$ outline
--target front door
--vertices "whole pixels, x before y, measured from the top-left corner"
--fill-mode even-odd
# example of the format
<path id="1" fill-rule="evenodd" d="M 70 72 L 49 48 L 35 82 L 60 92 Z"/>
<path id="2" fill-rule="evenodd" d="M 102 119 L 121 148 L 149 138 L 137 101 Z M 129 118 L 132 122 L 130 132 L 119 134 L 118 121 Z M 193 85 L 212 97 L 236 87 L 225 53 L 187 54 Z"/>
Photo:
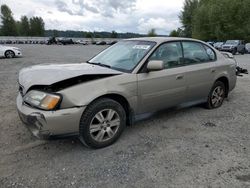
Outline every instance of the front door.
<path id="1" fill-rule="evenodd" d="M 139 113 L 149 112 L 177 105 L 185 101 L 187 87 L 186 86 L 186 79 L 185 68 L 182 61 L 182 50 L 180 42 L 169 42 L 161 45 L 151 56 L 147 61 L 154 60 L 163 60 L 165 69 L 159 71 L 145 72 L 137 74 L 138 84 L 138 97 L 139 103 L 138 109 Z"/>

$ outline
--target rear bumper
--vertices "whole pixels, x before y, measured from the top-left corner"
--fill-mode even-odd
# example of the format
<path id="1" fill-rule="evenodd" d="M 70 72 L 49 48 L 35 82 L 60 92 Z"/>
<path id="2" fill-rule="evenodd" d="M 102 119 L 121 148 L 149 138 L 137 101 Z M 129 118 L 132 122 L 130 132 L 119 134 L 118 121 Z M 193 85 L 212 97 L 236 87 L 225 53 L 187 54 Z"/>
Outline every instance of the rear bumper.
<path id="1" fill-rule="evenodd" d="M 82 114 L 85 109 L 85 107 L 77 107 L 52 111 L 45 111 L 29 107 L 23 103 L 23 100 L 20 94 L 19 94 L 16 101 L 17 105 L 17 109 L 19 116 L 22 121 L 26 126 L 33 134 L 35 136 L 39 138 L 48 138 L 52 136 L 59 135 L 63 135 L 74 134 L 79 132 L 79 127 L 80 119 Z"/>

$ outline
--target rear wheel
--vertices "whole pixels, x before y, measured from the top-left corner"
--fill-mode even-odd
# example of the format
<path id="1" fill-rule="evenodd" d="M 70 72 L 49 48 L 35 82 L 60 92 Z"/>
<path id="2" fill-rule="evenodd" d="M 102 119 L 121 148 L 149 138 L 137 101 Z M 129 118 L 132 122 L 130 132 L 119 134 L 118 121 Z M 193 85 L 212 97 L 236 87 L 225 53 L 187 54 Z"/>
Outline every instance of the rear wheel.
<path id="1" fill-rule="evenodd" d="M 106 98 L 102 98 L 94 102 L 86 109 L 81 118 L 79 129 L 80 134 L 79 136 L 82 143 L 89 147 L 96 148 L 100 148 L 105 147 L 113 143 L 119 138 L 125 127 L 126 121 L 126 114 L 122 106 L 117 102 L 111 99 Z"/>
<path id="2" fill-rule="evenodd" d="M 15 57 L 15 53 L 11 50 L 7 50 L 5 53 L 5 57 L 7 58 L 11 58 Z"/>
<path id="3" fill-rule="evenodd" d="M 224 83 L 220 81 L 216 81 L 214 85 L 211 90 L 207 100 L 206 106 L 208 109 L 212 109 L 220 107 L 222 105 L 225 98 L 226 94 L 225 84 Z"/>

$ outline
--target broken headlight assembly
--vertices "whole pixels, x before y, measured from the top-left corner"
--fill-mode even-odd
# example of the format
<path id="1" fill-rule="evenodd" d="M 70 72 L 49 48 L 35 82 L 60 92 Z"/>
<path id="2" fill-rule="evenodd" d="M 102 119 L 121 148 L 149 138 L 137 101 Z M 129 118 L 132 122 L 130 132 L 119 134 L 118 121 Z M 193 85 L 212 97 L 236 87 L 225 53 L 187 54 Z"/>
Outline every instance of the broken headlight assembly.
<path id="1" fill-rule="evenodd" d="M 46 93 L 46 92 L 35 90 L 30 90 L 24 97 L 24 102 L 33 107 L 35 107 L 44 110 L 54 110 L 60 103 L 63 97 L 57 94 Z"/>

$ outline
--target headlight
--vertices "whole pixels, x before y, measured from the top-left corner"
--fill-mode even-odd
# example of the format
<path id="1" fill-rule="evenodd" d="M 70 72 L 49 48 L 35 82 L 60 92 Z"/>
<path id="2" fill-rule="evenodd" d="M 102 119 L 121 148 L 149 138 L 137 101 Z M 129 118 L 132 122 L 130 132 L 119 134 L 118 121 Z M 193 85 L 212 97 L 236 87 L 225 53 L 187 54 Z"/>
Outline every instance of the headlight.
<path id="1" fill-rule="evenodd" d="M 32 106 L 45 110 L 53 110 L 58 105 L 61 100 L 61 96 L 60 95 L 47 93 L 40 91 L 33 90 L 29 92 L 24 96 L 24 101 Z"/>

